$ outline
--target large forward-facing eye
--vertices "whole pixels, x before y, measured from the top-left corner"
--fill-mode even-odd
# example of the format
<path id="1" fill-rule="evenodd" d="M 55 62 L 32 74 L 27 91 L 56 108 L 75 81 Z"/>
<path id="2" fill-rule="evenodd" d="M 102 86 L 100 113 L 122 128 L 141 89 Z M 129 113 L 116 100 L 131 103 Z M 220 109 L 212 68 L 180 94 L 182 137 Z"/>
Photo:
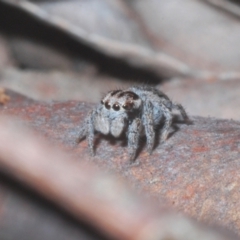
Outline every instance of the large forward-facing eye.
<path id="1" fill-rule="evenodd" d="M 113 108 L 115 111 L 119 111 L 120 110 L 120 106 L 118 104 L 114 104 L 113 107 Z"/>
<path id="2" fill-rule="evenodd" d="M 110 107 L 112 106 L 108 103 L 110 102 L 105 102 L 105 107 L 108 109 L 112 108 Z"/>
<path id="3" fill-rule="evenodd" d="M 133 103 L 131 102 L 126 102 L 123 106 L 124 109 L 128 110 L 132 109 L 133 105 Z"/>

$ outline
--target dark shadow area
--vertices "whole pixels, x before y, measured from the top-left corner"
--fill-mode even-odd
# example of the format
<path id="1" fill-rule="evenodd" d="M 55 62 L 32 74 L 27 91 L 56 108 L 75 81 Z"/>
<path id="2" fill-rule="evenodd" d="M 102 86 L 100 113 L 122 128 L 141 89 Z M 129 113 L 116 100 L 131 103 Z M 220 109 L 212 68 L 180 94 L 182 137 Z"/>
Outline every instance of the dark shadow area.
<path id="1" fill-rule="evenodd" d="M 206 1 L 203 2 L 207 4 L 210 6 L 215 9 L 216 9 L 221 12 L 227 15 L 229 15 L 229 16 L 238 20 L 240 20 L 240 16 L 239 15 L 234 13 L 233 11 L 230 11 L 226 8 L 221 7 L 223 6 L 216 5 L 213 1 L 213 3 Z M 227 0 L 231 3 L 232 3 L 236 4 L 236 7 L 239 7 L 240 5 L 240 1 L 236 0 Z"/>
<path id="2" fill-rule="evenodd" d="M 240 6 L 240 0 L 227 0 L 229 1 L 236 4 Z"/>
<path id="3" fill-rule="evenodd" d="M 19 37 L 28 39 L 50 47 L 78 61 L 82 59 L 86 62 L 90 62 L 96 65 L 101 72 L 105 74 L 112 75 L 126 81 L 130 79 L 140 82 L 140 83 L 157 84 L 162 81 L 164 77 L 161 79 L 155 74 L 149 70 L 128 65 L 127 63 L 120 59 L 108 56 L 94 49 L 90 46 L 81 42 L 60 29 L 49 25 L 37 19 L 33 16 L 16 7 L 0 2 L 0 31 L 9 36 Z M 20 67 L 24 68 L 27 66 L 22 66 Z"/>
<path id="4" fill-rule="evenodd" d="M 109 134 L 108 135 L 104 135 L 100 133 L 96 133 L 95 136 L 94 144 L 95 148 L 95 151 L 99 145 L 100 145 L 103 140 L 108 142 L 110 145 L 114 146 L 120 142 L 121 142 L 121 147 L 126 147 L 127 145 L 127 139 L 125 135 L 124 136 L 124 132 L 120 137 L 116 138 Z"/>

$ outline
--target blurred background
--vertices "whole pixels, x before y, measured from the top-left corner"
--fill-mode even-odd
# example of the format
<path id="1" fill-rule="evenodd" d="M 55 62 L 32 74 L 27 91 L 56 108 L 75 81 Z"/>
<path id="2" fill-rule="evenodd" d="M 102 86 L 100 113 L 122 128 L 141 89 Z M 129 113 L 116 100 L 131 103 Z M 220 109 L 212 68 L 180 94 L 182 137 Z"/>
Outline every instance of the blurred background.
<path id="1" fill-rule="evenodd" d="M 76 100 L 92 102 L 98 102 L 104 93 L 115 88 L 124 88 L 134 84 L 151 84 L 166 92 L 173 101 L 179 102 L 184 105 L 190 115 L 206 116 L 239 119 L 240 95 L 239 85 L 240 71 L 240 8 L 239 1 L 221 0 L 171 0 L 167 1 L 151 0 L 58 0 L 6 1 L 0 0 L 0 85 L 41 101 L 62 100 Z"/>

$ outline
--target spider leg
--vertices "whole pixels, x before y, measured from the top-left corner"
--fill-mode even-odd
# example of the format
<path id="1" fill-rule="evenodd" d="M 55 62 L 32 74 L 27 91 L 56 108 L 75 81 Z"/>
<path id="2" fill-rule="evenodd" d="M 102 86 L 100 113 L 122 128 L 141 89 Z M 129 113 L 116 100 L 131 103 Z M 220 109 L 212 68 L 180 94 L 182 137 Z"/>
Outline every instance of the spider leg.
<path id="1" fill-rule="evenodd" d="M 130 125 L 128 131 L 128 149 L 130 161 L 132 161 L 134 160 L 136 156 L 136 152 L 139 146 L 139 141 L 142 125 L 141 120 L 139 118 L 135 118 Z"/>
<path id="2" fill-rule="evenodd" d="M 80 143 L 87 135 L 87 130 L 85 126 L 86 120 L 85 120 L 83 125 L 81 126 L 78 137 L 76 141 L 76 143 Z"/>
<path id="3" fill-rule="evenodd" d="M 190 120 L 185 110 L 181 104 L 172 104 L 172 108 L 178 110 L 181 114 L 184 120 L 184 121 L 189 122 L 190 122 Z"/>
<path id="4" fill-rule="evenodd" d="M 88 116 L 87 119 L 86 123 L 87 125 L 87 135 L 88 147 L 90 151 L 91 156 L 92 156 L 96 155 L 94 153 L 94 119 L 95 111 L 91 111 Z"/>
<path id="5" fill-rule="evenodd" d="M 94 118 L 95 112 L 93 111 L 91 111 L 86 118 L 83 125 L 82 126 L 80 130 L 78 140 L 77 138 L 77 143 L 79 143 L 85 136 L 87 139 L 88 143 L 88 147 L 92 156 L 94 156 Z"/>
<path id="6" fill-rule="evenodd" d="M 154 125 L 153 110 L 153 106 L 151 102 L 149 100 L 144 106 L 145 113 L 143 117 L 144 126 L 145 128 L 145 132 L 147 140 L 147 150 L 151 155 L 154 146 L 155 140 L 155 132 Z"/>
<path id="7" fill-rule="evenodd" d="M 161 107 L 163 112 L 164 117 L 165 115 L 165 120 L 161 134 L 161 142 L 163 142 L 167 139 L 169 130 L 172 124 L 172 117 L 173 119 L 171 111 L 164 105 L 162 103 Z"/>

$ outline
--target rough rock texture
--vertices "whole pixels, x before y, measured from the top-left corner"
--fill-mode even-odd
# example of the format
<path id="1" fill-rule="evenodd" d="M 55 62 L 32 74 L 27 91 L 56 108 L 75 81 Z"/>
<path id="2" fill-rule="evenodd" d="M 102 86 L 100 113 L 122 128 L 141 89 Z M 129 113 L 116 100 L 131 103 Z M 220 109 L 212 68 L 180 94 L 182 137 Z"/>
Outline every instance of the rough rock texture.
<path id="1" fill-rule="evenodd" d="M 240 208 L 239 201 L 239 191 L 240 179 L 238 174 L 240 166 L 240 146 L 239 142 L 240 132 L 240 123 L 236 121 L 196 117 L 192 117 L 193 125 L 178 123 L 166 143 L 161 145 L 157 143 L 153 154 L 149 156 L 145 150 L 143 141 L 137 160 L 133 165 L 129 163 L 124 139 L 116 140 L 109 137 L 97 137 L 96 144 L 96 156 L 92 158 L 89 156 L 86 141 L 81 142 L 78 146 L 75 142 L 78 136 L 79 125 L 93 105 L 74 101 L 46 104 L 32 101 L 18 95 L 11 94 L 11 101 L 2 107 L 2 112 L 20 117 L 25 122 L 57 145 L 61 146 L 77 158 L 82 159 L 87 159 L 106 171 L 116 172 L 120 177 L 125 179 L 137 189 L 142 189 L 150 198 L 160 202 L 164 201 L 167 206 L 171 206 L 203 222 L 222 225 L 238 233 L 240 228 L 239 212 L 235 210 Z"/>

